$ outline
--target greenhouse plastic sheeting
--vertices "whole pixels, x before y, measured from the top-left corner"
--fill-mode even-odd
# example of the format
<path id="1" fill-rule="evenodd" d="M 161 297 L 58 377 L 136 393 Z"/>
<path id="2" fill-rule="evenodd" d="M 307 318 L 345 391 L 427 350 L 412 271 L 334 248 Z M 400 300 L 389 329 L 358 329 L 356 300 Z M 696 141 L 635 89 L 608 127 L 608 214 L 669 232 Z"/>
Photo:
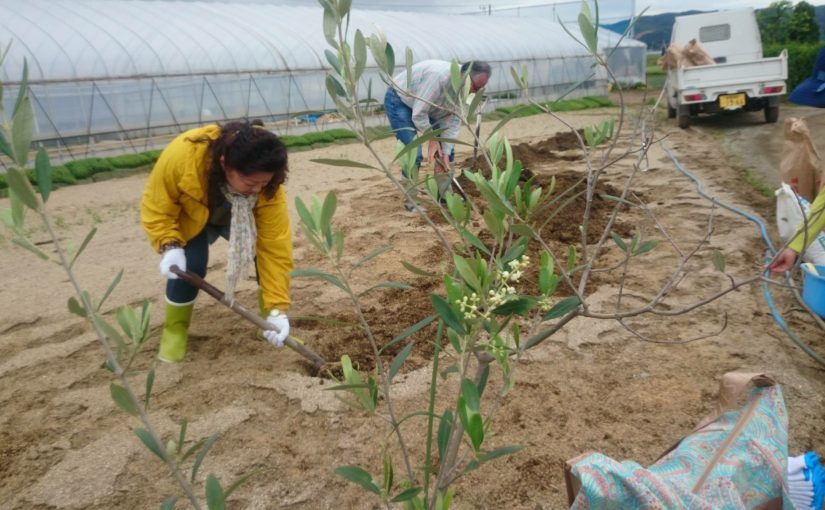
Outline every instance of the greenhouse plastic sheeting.
<path id="1" fill-rule="evenodd" d="M 322 8 L 239 3 L 113 0 L 0 0 L 0 44 L 13 43 L 0 74 L 5 85 L 4 106 L 11 110 L 26 58 L 29 72 L 29 88 L 36 114 L 36 140 L 51 140 L 110 135 L 136 137 L 181 130 L 190 125 L 242 117 L 276 119 L 335 109 L 325 90 L 324 78 L 329 66 L 323 53 L 329 47 L 322 33 Z M 353 10 L 350 37 L 358 27 L 366 34 L 384 30 L 401 63 L 406 46 L 412 49 L 415 61 L 428 59 L 487 60 L 494 68 L 487 92 L 492 97 L 518 97 L 509 68 L 527 66 L 532 97 L 539 99 L 556 98 L 581 81 L 572 97 L 605 93 L 607 78 L 602 69 L 596 67 L 585 49 L 552 20 Z M 644 81 L 645 45 L 602 30 L 599 43 L 605 53 L 618 43 L 619 47 L 610 57 L 618 63 L 619 79 L 628 82 Z M 382 98 L 385 87 L 370 59 L 358 92 L 365 98 L 369 87 L 373 98 Z"/>

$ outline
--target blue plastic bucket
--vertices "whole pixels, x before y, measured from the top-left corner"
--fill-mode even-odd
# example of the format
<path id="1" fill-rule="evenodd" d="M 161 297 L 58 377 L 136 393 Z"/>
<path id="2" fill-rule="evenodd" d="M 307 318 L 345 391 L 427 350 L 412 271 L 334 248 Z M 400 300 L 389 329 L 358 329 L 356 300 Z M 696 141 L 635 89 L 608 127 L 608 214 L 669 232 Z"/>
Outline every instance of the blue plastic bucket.
<path id="1" fill-rule="evenodd" d="M 825 317 L 825 265 L 815 265 L 816 269 L 819 274 L 813 274 L 804 263 L 802 269 L 804 274 L 803 281 L 803 289 L 802 293 L 803 301 L 816 313 L 821 317 Z"/>

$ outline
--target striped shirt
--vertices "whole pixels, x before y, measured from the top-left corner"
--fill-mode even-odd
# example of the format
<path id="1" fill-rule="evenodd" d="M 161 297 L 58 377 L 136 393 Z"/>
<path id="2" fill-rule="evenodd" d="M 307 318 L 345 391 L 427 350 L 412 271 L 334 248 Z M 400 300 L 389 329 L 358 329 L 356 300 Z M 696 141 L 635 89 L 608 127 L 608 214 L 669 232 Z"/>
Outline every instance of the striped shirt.
<path id="1" fill-rule="evenodd" d="M 451 79 L 451 62 L 436 60 L 425 60 L 413 65 L 409 88 L 407 88 L 407 74 L 406 69 L 394 77 L 394 81 L 400 88 L 398 92 L 399 97 L 403 103 L 412 109 L 412 119 L 417 131 L 421 134 L 431 129 L 445 128 L 444 132 L 439 137 L 454 138 L 458 136 L 461 124 L 459 116 L 452 113 L 456 108 L 456 97 L 452 90 Z M 454 144 L 447 142 L 442 142 L 442 148 L 445 155 L 450 155 Z"/>

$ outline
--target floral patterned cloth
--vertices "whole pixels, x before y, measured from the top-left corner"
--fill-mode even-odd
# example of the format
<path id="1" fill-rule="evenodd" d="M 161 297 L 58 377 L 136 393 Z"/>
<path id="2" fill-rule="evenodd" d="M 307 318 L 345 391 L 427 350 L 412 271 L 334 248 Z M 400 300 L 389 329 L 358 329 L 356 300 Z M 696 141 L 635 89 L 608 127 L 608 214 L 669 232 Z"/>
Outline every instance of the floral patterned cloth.
<path id="1" fill-rule="evenodd" d="M 787 415 L 780 386 L 752 387 L 744 406 L 727 412 L 682 440 L 678 446 L 646 469 L 634 461 L 619 462 L 599 453 L 590 454 L 571 465 L 571 474 L 582 484 L 571 508 L 577 510 L 594 509 L 689 509 L 693 510 L 794 509 L 787 494 Z"/>
<path id="2" fill-rule="evenodd" d="M 245 195 L 229 191 L 225 185 L 222 189 L 227 200 L 231 205 L 231 213 L 228 258 L 226 273 L 226 282 L 225 295 L 231 304 L 234 299 L 234 291 L 240 276 L 249 263 L 254 261 L 256 250 L 256 239 L 257 235 L 256 226 L 253 210 L 258 198 L 258 194 Z"/>

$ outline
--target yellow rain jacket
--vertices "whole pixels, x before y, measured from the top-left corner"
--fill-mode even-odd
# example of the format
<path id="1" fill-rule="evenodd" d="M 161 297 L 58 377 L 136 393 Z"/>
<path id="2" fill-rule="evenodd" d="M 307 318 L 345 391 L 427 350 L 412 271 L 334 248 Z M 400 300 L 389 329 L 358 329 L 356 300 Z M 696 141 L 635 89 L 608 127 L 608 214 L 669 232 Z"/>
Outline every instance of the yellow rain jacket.
<path id="1" fill-rule="evenodd" d="M 141 220 L 150 242 L 157 252 L 164 243 L 176 241 L 184 245 L 199 234 L 205 228 L 209 215 L 207 203 L 207 173 L 212 161 L 207 143 L 194 143 L 190 141 L 205 136 L 211 139 L 217 139 L 221 130 L 216 124 L 190 130 L 179 135 L 164 149 L 149 176 L 141 202 Z M 289 273 L 293 267 L 291 232 L 284 186 L 280 185 L 271 200 L 261 193 L 254 208 L 257 231 L 257 266 L 264 306 L 269 310 L 275 308 L 285 311 L 291 302 L 289 296 Z"/>

